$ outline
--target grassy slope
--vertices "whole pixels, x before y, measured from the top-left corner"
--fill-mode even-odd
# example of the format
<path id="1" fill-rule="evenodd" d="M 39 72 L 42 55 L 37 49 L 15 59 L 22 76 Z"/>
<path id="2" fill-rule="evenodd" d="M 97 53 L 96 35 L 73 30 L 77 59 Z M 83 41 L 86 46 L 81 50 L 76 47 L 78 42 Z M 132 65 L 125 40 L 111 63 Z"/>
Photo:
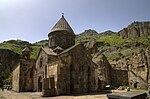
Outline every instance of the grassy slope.
<path id="1" fill-rule="evenodd" d="M 150 44 L 150 36 L 146 37 L 142 37 L 135 39 L 128 39 L 130 38 L 123 39 L 115 34 L 111 35 L 102 35 L 88 36 L 81 36 L 76 39 L 76 41 L 77 43 L 82 42 L 90 41 L 95 40 L 100 42 L 109 43 L 110 45 L 119 46 L 120 46 L 125 43 L 138 42 L 140 42 L 144 44 Z"/>
<path id="2" fill-rule="evenodd" d="M 13 40 L 13 42 L 9 41 L 6 41 L 2 43 L 0 43 L 0 49 L 8 49 L 15 52 L 16 53 L 21 54 L 22 53 L 22 49 L 27 46 L 32 50 L 31 54 L 31 58 L 34 59 L 35 59 L 41 47 L 42 46 L 28 43 L 24 43 L 24 41 L 18 40 Z"/>

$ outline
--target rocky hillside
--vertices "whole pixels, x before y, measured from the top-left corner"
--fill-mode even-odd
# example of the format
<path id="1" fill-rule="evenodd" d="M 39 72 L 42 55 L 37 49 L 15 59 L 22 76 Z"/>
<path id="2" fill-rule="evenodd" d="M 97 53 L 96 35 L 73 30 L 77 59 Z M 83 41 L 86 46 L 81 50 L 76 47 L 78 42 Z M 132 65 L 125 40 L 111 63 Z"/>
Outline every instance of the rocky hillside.
<path id="1" fill-rule="evenodd" d="M 129 25 L 128 26 L 128 27 L 123 29 L 118 32 L 118 35 L 124 38 L 136 38 L 144 36 L 149 36 L 150 34 L 150 21 L 146 21 L 148 22 L 134 22 Z"/>
<path id="2" fill-rule="evenodd" d="M 105 67 L 109 67 L 108 63 L 109 65 L 110 63 L 111 71 L 111 79 L 113 79 L 110 83 L 117 86 L 120 85 L 126 85 L 131 84 L 129 85 L 135 88 L 147 88 L 148 83 L 150 83 L 150 57 L 150 27 L 149 22 L 135 22 L 131 24 L 126 28 L 116 33 L 114 32 L 108 31 L 94 35 L 80 35 L 76 38 L 76 42 L 79 43 L 84 43 L 85 46 L 91 55 L 93 60 L 98 65 L 98 69 L 100 74 L 99 76 L 100 78 L 102 73 L 101 69 L 105 64 Z M 106 57 L 106 59 L 98 58 L 99 57 L 103 57 L 101 56 Z M 117 74 L 118 76 L 117 76 L 113 74 Z M 108 62 L 105 61 L 108 60 Z M 119 76 L 119 75 L 121 75 L 123 76 Z"/>
<path id="3" fill-rule="evenodd" d="M 6 49 L 0 49 L 0 87 L 2 84 L 2 80 L 7 79 L 10 77 L 10 73 L 12 72 L 13 67 L 16 63 L 16 62 L 19 58 L 19 54 L 16 53 L 10 50 Z"/>
<path id="4" fill-rule="evenodd" d="M 121 37 L 116 34 L 111 34 L 113 35 L 109 35 L 94 37 L 94 41 L 93 38 L 92 40 L 93 36 L 86 38 L 84 38 L 83 42 L 85 46 L 89 51 L 93 58 L 93 60 L 98 59 L 93 57 L 95 57 L 95 55 L 104 55 L 107 59 L 110 65 L 111 65 L 112 71 L 113 72 L 111 75 L 113 80 L 111 82 L 117 85 L 128 85 L 128 82 L 130 82 L 131 86 L 137 88 L 146 88 L 148 83 L 150 83 L 150 79 L 149 81 L 150 75 L 149 73 L 150 69 L 150 36 L 145 37 L 141 37 L 134 39 L 126 38 L 122 39 Z M 124 75 L 128 73 L 126 72 L 131 72 L 128 74 L 130 75 Z M 119 75 L 117 76 L 112 74 L 115 74 L 114 73 Z M 122 77 L 118 76 L 122 74 Z M 131 78 L 129 79 L 128 80 L 128 76 Z M 118 84 L 116 84 L 116 82 L 117 80 Z M 86 41 L 86 39 L 88 40 L 90 41 Z M 107 66 L 106 63 L 105 65 Z M 115 78 L 120 78 L 118 79 Z M 100 59 L 99 61 L 101 61 Z M 105 61 L 104 59 L 103 61 Z"/>

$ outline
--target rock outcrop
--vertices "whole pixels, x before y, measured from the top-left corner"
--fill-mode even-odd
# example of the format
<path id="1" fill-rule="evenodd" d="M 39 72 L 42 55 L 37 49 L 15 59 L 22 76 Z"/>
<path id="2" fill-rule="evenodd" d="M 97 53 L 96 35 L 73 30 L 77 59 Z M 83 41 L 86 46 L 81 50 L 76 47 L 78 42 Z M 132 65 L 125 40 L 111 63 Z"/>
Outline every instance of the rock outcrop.
<path id="1" fill-rule="evenodd" d="M 103 46 L 105 44 L 102 42 L 90 41 L 92 42 L 88 42 L 83 45 L 87 48 L 87 49 L 90 54 L 93 54 L 98 52 L 98 47 Z"/>
<path id="2" fill-rule="evenodd" d="M 128 27 L 123 29 L 118 32 L 118 35 L 124 38 L 136 38 L 144 36 L 149 36 L 150 34 L 150 22 L 148 21 L 146 22 L 134 22 L 129 25 L 128 26 Z"/>
<path id="3" fill-rule="evenodd" d="M 128 73 L 128 77 L 126 75 L 126 79 L 127 77 L 128 79 L 129 85 L 135 88 L 147 88 L 148 83 L 150 83 L 149 77 L 150 78 L 149 72 L 150 62 L 149 63 L 150 59 L 150 48 L 148 47 L 146 48 L 139 48 L 135 50 L 127 56 L 118 60 L 114 61 L 110 61 L 111 67 L 116 70 L 118 70 L 116 71 L 123 71 L 122 73 L 126 71 Z M 125 77 L 120 77 L 118 73 L 117 75 L 119 76 L 115 77 L 113 78 L 116 79 L 114 78 L 118 78 L 123 81 L 120 82 L 126 82 L 126 83 L 128 82 L 124 81 Z M 120 72 L 120 76 L 121 74 L 121 72 Z M 125 85 L 125 83 L 122 84 Z M 113 72 L 112 75 L 114 74 Z M 126 74 L 122 74 L 123 75 L 124 75 Z M 118 80 L 117 82 L 119 82 Z"/>
<path id="4" fill-rule="evenodd" d="M 148 63 L 149 61 L 148 62 L 149 53 L 146 53 L 150 51 L 148 50 L 146 51 L 145 49 L 139 49 L 135 51 L 129 60 L 129 62 L 127 64 L 129 72 L 129 79 L 130 85 L 136 88 L 147 88 L 147 86 L 149 79 L 148 80 L 149 74 L 149 66 L 150 64 Z"/>
<path id="5" fill-rule="evenodd" d="M 90 29 L 86 30 L 84 32 L 80 33 L 80 36 L 91 36 L 99 34 L 94 30 Z"/>
<path id="6" fill-rule="evenodd" d="M 110 30 L 107 31 L 99 33 L 99 35 L 111 35 L 115 33 L 116 32 L 114 32 Z"/>
<path id="7" fill-rule="evenodd" d="M 149 83 L 150 83 L 149 77 L 150 79 L 149 71 L 150 73 L 150 49 L 149 45 L 145 44 L 141 42 L 131 42 L 122 44 L 122 46 L 118 47 L 119 46 L 114 46 L 110 45 L 108 46 L 103 42 L 100 43 L 95 41 L 91 41 L 84 44 L 90 54 L 91 54 L 93 62 L 97 65 L 96 70 L 97 70 L 99 79 L 104 81 L 104 84 L 101 83 L 100 89 L 103 89 L 105 85 L 110 84 L 115 87 L 124 86 L 124 85 L 128 86 L 129 85 L 136 88 L 146 88 L 148 84 Z M 105 51 L 104 49 L 102 50 L 102 48 L 105 47 Z M 106 75 L 110 75 L 111 76 L 106 76 Z"/>

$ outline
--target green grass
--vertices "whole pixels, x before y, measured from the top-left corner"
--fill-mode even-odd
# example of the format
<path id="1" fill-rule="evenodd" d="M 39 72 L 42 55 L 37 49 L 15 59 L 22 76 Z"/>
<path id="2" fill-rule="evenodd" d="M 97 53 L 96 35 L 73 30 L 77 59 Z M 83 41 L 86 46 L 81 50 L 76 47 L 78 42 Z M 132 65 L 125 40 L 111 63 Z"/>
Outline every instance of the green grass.
<path id="1" fill-rule="evenodd" d="M 123 39 L 123 38 L 115 34 L 111 35 L 102 35 L 88 36 L 80 36 L 76 38 L 76 43 L 79 43 L 89 41 L 95 40 L 99 42 L 109 43 L 111 45 L 115 46 L 119 46 L 126 43 L 137 42 L 145 44 L 148 44 L 146 45 L 150 44 L 150 36 L 146 37 L 141 37 L 134 39 L 127 38 Z"/>
<path id="2" fill-rule="evenodd" d="M 122 43 L 123 41 L 121 38 L 115 35 L 110 35 L 112 36 L 108 36 L 100 37 L 96 40 L 98 41 L 108 43 L 111 45 L 118 45 Z"/>
<path id="3" fill-rule="evenodd" d="M 0 49 L 8 49 L 16 53 L 21 54 L 22 54 L 22 49 L 27 46 L 26 44 L 27 43 L 24 44 L 23 42 L 22 44 L 20 40 L 15 41 L 13 40 L 10 42 L 11 41 L 6 42 L 6 41 L 2 43 L 0 43 Z M 31 45 L 28 45 L 28 47 L 30 47 L 32 51 L 31 54 L 31 58 L 34 59 L 35 59 L 41 47 L 42 46 L 35 45 L 29 44 Z M 17 44 L 16 43 L 16 42 L 19 42 L 19 45 Z M 15 43 L 11 43 L 13 42 L 12 41 L 15 42 Z"/>
<path id="4" fill-rule="evenodd" d="M 130 89 L 135 90 L 147 90 L 147 88 L 135 88 L 131 87 Z"/>
<path id="5" fill-rule="evenodd" d="M 31 57 L 32 59 L 36 59 L 37 56 L 40 50 L 41 46 L 32 46 L 31 49 L 32 47 Z"/>
<path id="6" fill-rule="evenodd" d="M 8 49 L 15 52 L 16 53 L 21 54 L 21 47 L 18 45 L 5 42 L 3 43 L 1 43 L 0 46 L 1 49 Z"/>
<path id="7" fill-rule="evenodd" d="M 109 43 L 111 45 L 117 46 L 122 44 L 126 42 L 127 44 L 127 42 L 131 42 L 133 40 L 129 39 L 123 39 L 115 34 L 111 35 L 103 35 L 89 36 L 83 36 L 79 37 L 76 39 L 76 43 L 84 42 L 89 41 L 95 40 L 99 42 Z"/>

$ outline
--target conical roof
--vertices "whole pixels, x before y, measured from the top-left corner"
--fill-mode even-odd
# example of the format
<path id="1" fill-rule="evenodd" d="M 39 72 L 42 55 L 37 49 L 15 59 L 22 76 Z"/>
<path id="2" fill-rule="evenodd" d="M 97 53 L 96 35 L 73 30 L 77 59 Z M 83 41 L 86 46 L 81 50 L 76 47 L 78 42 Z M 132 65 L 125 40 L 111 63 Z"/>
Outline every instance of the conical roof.
<path id="1" fill-rule="evenodd" d="M 26 52 L 30 52 L 31 50 L 27 47 L 26 47 L 21 51 Z"/>
<path id="2" fill-rule="evenodd" d="M 50 33 L 57 31 L 66 31 L 72 34 L 73 35 L 75 35 L 72 29 L 64 17 L 64 16 L 63 14 L 59 21 L 55 24 L 53 28 L 52 28 Z"/>

